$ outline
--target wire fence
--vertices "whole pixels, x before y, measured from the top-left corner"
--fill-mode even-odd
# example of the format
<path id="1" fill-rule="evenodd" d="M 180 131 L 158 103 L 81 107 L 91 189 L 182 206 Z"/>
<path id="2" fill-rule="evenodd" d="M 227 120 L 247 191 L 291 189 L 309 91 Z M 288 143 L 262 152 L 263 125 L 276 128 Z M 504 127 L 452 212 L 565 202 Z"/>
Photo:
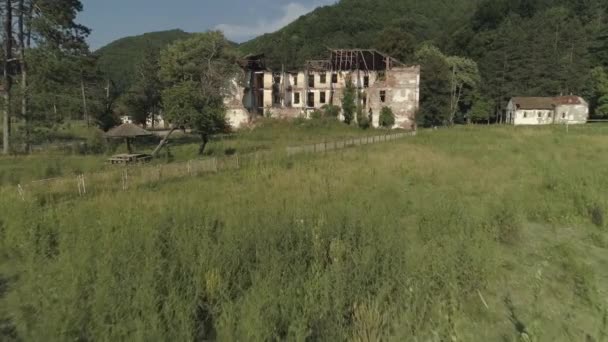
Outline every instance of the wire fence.
<path id="1" fill-rule="evenodd" d="M 70 198 L 76 196 L 80 197 L 88 195 L 109 192 L 125 191 L 149 184 L 159 183 L 186 177 L 192 177 L 238 169 L 266 165 L 272 161 L 276 161 L 285 156 L 290 157 L 303 154 L 324 153 L 359 146 L 391 141 L 415 135 L 417 132 L 408 132 L 347 139 L 342 141 L 326 142 L 286 148 L 286 153 L 279 151 L 262 151 L 241 155 L 236 154 L 231 156 L 206 158 L 168 164 L 150 165 L 131 165 L 118 167 L 114 170 L 95 173 L 82 174 L 71 177 L 64 177 L 40 180 L 30 182 L 17 185 L 16 191 L 20 199 L 24 201 L 36 199 L 40 201 L 54 201 L 63 197 Z M 14 187 L 3 187 L 0 192 L 15 191 Z"/>

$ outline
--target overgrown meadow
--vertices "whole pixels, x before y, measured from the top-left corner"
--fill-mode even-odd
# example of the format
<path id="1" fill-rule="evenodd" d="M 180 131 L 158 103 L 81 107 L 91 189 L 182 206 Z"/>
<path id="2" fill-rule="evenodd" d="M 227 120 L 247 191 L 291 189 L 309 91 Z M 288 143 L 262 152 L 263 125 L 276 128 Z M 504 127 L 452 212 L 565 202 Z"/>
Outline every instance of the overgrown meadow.
<path id="1" fill-rule="evenodd" d="M 318 155 L 288 157 L 279 156 L 271 161 L 234 171 L 153 184 L 126 191 L 48 201 L 22 201 L 15 191 L 4 191 L 0 200 L 0 340 L 156 341 L 218 340 L 491 341 L 605 341 L 608 336 L 608 216 L 608 159 L 608 126 L 525 128 L 479 126 L 419 132 L 417 137 Z"/>

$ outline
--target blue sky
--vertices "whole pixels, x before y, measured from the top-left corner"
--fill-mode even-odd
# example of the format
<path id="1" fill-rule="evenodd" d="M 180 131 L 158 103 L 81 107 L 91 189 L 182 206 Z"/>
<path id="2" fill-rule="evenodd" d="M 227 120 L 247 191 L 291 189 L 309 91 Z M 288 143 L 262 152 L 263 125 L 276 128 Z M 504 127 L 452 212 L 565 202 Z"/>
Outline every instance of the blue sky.
<path id="1" fill-rule="evenodd" d="M 79 16 L 78 21 L 94 30 L 88 41 L 94 50 L 116 39 L 148 32 L 179 28 L 189 32 L 201 32 L 211 29 L 222 29 L 230 39 L 239 42 L 244 41 L 264 33 L 273 32 L 306 13 L 310 12 L 316 7 L 337 2 L 336 0 L 153 0 L 81 0 L 85 9 Z"/>

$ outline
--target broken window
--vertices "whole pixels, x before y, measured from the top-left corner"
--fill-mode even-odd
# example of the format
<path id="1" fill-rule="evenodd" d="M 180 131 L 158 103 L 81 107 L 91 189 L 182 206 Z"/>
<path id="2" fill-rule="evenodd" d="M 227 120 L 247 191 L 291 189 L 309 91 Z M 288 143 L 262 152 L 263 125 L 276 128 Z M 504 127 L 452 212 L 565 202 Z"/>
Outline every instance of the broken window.
<path id="1" fill-rule="evenodd" d="M 336 84 L 337 82 L 338 84 L 338 75 L 337 73 L 333 73 L 332 76 L 332 83 Z"/>
<path id="2" fill-rule="evenodd" d="M 380 99 L 382 103 L 385 103 L 386 101 L 386 92 L 387 91 L 384 90 L 380 91 Z"/>
<path id="3" fill-rule="evenodd" d="M 321 104 L 325 104 L 326 102 L 326 92 L 322 91 L 324 92 L 320 92 L 320 102 Z"/>
<path id="4" fill-rule="evenodd" d="M 315 81 L 314 74 L 309 74 L 308 77 L 308 84 L 310 88 L 314 88 L 315 86 Z"/>
<path id="5" fill-rule="evenodd" d="M 367 75 L 365 76 L 364 77 L 364 82 L 363 80 L 364 86 L 364 88 L 368 88 L 369 87 L 369 83 L 370 79 L 368 75 Z"/>
<path id="6" fill-rule="evenodd" d="M 327 74 L 323 73 L 321 74 L 320 75 L 320 83 L 322 84 L 326 84 L 326 75 Z"/>
<path id="7" fill-rule="evenodd" d="M 308 94 L 307 105 L 309 107 L 315 107 L 315 94 L 313 92 L 309 92 Z"/>
<path id="8" fill-rule="evenodd" d="M 300 94 L 301 93 L 298 92 L 294 93 L 294 104 L 300 104 Z"/>

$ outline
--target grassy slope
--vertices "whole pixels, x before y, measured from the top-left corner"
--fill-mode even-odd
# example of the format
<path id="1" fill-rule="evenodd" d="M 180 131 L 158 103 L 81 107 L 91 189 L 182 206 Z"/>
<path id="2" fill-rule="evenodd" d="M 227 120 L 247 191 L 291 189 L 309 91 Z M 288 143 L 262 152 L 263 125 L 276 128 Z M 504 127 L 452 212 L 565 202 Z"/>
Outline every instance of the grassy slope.
<path id="1" fill-rule="evenodd" d="M 517 340 L 523 330 L 535 340 L 583 340 L 587 334 L 601 341 L 608 289 L 606 261 L 608 234 L 604 218 L 607 208 L 608 162 L 598 157 L 608 152 L 605 126 L 571 128 L 567 135 L 563 127 L 545 128 L 476 127 L 422 132 L 417 138 L 340 152 L 317 158 L 300 157 L 251 169 L 151 186 L 132 191 L 53 205 L 24 204 L 9 198 L 1 199 L 0 274 L 13 279 L 0 309 L 14 324 L 14 331 L 26 340 L 52 336 L 57 339 L 189 340 L 193 337 L 250 340 L 313 338 L 331 340 L 369 336 L 373 340 L 383 336 L 403 340 L 456 337 L 460 340 Z M 481 304 L 480 293 L 489 306 Z"/>
<path id="2" fill-rule="evenodd" d="M 240 154 L 245 154 L 261 150 L 281 150 L 288 146 L 295 146 L 326 141 L 338 141 L 353 136 L 383 134 L 385 131 L 373 130 L 365 131 L 333 121 L 298 121 L 294 123 L 286 121 L 268 120 L 260 123 L 256 129 L 239 131 L 234 138 L 213 141 L 208 144 L 206 155 L 221 156 L 228 151 L 233 151 Z M 111 170 L 116 168 L 104 163 L 108 155 L 101 154 L 81 155 L 72 153 L 73 148 L 66 151 L 57 151 L 50 153 L 38 153 L 25 157 L 0 157 L 0 186 L 7 185 L 14 185 L 35 180 L 66 176 L 103 170 Z M 173 161 L 177 162 L 200 158 L 197 155 L 201 139 L 196 136 L 184 135 L 177 131 L 171 140 L 172 144 L 170 148 L 173 158 L 162 158 L 153 162 L 160 164 Z M 91 130 L 87 130 L 76 123 L 72 123 L 69 127 L 65 127 L 58 131 L 50 133 L 55 139 L 60 136 L 84 140 L 98 147 L 110 149 L 107 154 L 126 152 L 125 144 L 120 141 L 112 142 L 112 146 L 105 146 L 101 137 L 94 139 L 90 137 L 96 136 Z M 158 142 L 153 139 L 149 141 L 140 138 L 134 145 L 137 151 L 150 154 Z"/>

